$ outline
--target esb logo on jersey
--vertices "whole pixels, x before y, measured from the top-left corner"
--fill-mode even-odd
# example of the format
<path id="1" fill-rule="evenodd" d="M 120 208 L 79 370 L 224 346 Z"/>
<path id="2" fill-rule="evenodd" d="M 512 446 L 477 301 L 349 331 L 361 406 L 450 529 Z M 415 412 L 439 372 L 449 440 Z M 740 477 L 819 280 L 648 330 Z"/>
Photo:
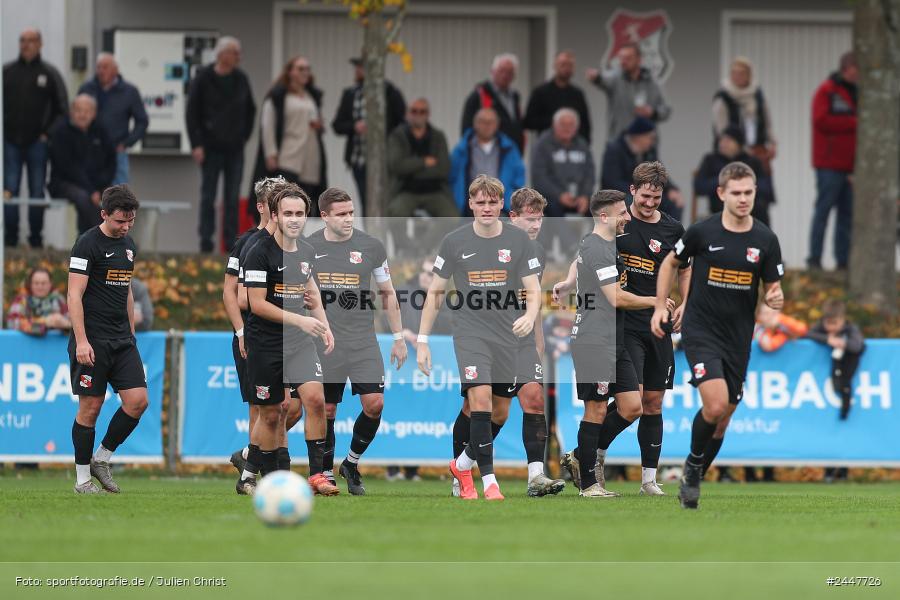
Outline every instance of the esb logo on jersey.
<path id="1" fill-rule="evenodd" d="M 653 239 L 650 239 L 649 243 L 649 247 L 651 251 L 655 253 L 659 253 L 661 250 L 661 242 L 657 240 Z"/>
<path id="2" fill-rule="evenodd" d="M 701 362 L 694 365 L 693 369 L 694 375 L 696 379 L 702 379 L 706 374 L 705 364 Z"/>
<path id="3" fill-rule="evenodd" d="M 758 263 L 760 259 L 760 251 L 758 248 L 754 248 L 748 247 L 746 257 L 749 262 L 754 263 Z"/>
<path id="4" fill-rule="evenodd" d="M 498 258 L 499 262 L 504 263 L 509 263 L 511 260 L 511 251 L 508 249 L 498 249 Z"/>
<path id="5" fill-rule="evenodd" d="M 464 375 L 467 380 L 472 380 L 476 379 L 478 375 L 477 370 L 477 366 L 466 366 L 464 370 Z"/>
<path id="6" fill-rule="evenodd" d="M 352 264 L 360 264 L 362 261 L 362 256 L 361 252 L 355 251 L 351 251 L 349 254 L 349 259 Z"/>
<path id="7" fill-rule="evenodd" d="M 84 388 L 90 388 L 92 384 L 92 376 L 88 375 L 80 375 L 79 381 L 79 385 Z"/>

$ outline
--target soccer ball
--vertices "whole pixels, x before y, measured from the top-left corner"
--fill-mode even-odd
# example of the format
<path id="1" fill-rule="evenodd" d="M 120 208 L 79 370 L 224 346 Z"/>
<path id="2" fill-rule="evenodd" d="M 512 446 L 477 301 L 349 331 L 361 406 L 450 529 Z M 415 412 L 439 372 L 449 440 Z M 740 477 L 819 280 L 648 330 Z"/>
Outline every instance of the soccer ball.
<path id="1" fill-rule="evenodd" d="M 661 475 L 661 481 L 665 483 L 674 483 L 679 482 L 682 476 L 683 472 L 682 468 L 677 466 L 673 466 L 662 470 Z"/>
<path id="2" fill-rule="evenodd" d="M 264 477 L 258 484 L 255 491 L 253 503 L 257 516 L 266 524 L 272 526 L 294 526 L 304 523 L 310 518 L 313 506 L 313 493 L 307 481 L 301 476 L 291 471 L 279 470 Z"/>

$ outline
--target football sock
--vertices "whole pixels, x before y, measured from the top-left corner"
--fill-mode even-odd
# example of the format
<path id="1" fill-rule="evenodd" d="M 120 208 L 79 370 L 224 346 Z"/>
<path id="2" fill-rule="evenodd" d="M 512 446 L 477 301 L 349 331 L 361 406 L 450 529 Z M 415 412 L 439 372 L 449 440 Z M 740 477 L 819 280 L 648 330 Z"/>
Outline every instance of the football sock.
<path id="1" fill-rule="evenodd" d="M 325 439 L 319 439 L 317 440 L 307 440 L 306 443 L 308 450 L 309 467 L 310 477 L 323 472 L 323 463 L 327 444 Z"/>
<path id="2" fill-rule="evenodd" d="M 469 450 L 465 449 L 456 460 L 456 466 L 458 470 L 465 471 L 469 471 L 475 466 L 476 462 L 475 458 L 468 455 Z"/>
<path id="3" fill-rule="evenodd" d="M 102 445 L 111 451 L 115 451 L 121 443 L 125 441 L 138 424 L 139 420 L 127 415 L 120 407 L 113 416 L 108 427 L 107 432 L 102 441 Z"/>
<path id="4" fill-rule="evenodd" d="M 712 464 L 720 450 L 724 441 L 724 437 L 718 438 L 712 437 L 707 444 L 704 450 L 703 457 L 703 470 L 704 476 Z"/>
<path id="5" fill-rule="evenodd" d="M 492 421 L 491 422 L 491 432 L 492 440 L 496 439 L 496 438 L 500 432 L 503 426 L 502 424 L 498 424 Z"/>
<path id="6" fill-rule="evenodd" d="M 715 432 L 716 424 L 708 422 L 703 418 L 702 409 L 697 412 L 693 421 L 691 439 L 690 451 L 694 459 L 702 459 L 707 445 Z M 702 466 L 702 461 L 691 461 L 692 464 Z"/>
<path id="7" fill-rule="evenodd" d="M 92 477 L 90 471 L 90 465 L 88 464 L 86 465 L 76 464 L 76 485 L 81 485 L 90 481 Z"/>
<path id="8" fill-rule="evenodd" d="M 335 419 L 327 419 L 326 440 L 326 453 L 323 460 L 323 470 L 327 472 L 333 472 L 334 464 L 335 436 L 334 431 Z"/>
<path id="9" fill-rule="evenodd" d="M 105 462 L 109 462 L 112 456 L 112 451 L 104 447 L 102 443 L 95 452 L 94 455 L 94 459 L 98 461 Z"/>
<path id="10" fill-rule="evenodd" d="M 608 413 L 605 419 L 599 434 L 598 443 L 599 450 L 606 450 L 615 438 L 633 422 L 627 420 L 617 412 L 613 412 L 612 414 Z"/>
<path id="11" fill-rule="evenodd" d="M 72 437 L 76 465 L 85 465 L 89 467 L 95 438 L 95 428 L 84 426 L 73 420 Z M 85 481 L 90 479 L 89 470 L 88 471 L 88 476 Z M 84 480 L 77 483 L 84 483 Z"/>
<path id="12" fill-rule="evenodd" d="M 261 462 L 259 466 L 261 475 L 265 476 L 274 471 L 277 470 L 277 449 L 271 450 L 260 450 Z"/>
<path id="13" fill-rule="evenodd" d="M 491 485 L 498 485 L 495 475 L 492 473 L 487 475 L 482 476 L 483 488 L 485 490 Z"/>
<path id="14" fill-rule="evenodd" d="M 350 450 L 346 458 L 347 462 L 353 465 L 358 465 L 360 457 L 360 455 L 356 453 L 352 450 Z"/>
<path id="15" fill-rule="evenodd" d="M 656 481 L 657 468 L 642 467 L 642 483 L 651 483 Z"/>
<path id="16" fill-rule="evenodd" d="M 366 450 L 374 438 L 380 425 L 381 419 L 380 417 L 373 418 L 361 412 L 354 423 L 353 432 L 348 459 L 350 462 L 357 463 L 360 457 Z M 354 460 L 350 459 L 353 455 L 357 458 Z"/>
<path id="17" fill-rule="evenodd" d="M 661 446 L 663 435 L 663 421 L 661 413 L 656 415 L 644 415 L 640 417 L 638 426 L 637 437 L 639 443 L 641 455 L 641 463 L 643 467 L 655 469 L 658 467 L 659 459 L 661 452 Z"/>
<path id="18" fill-rule="evenodd" d="M 245 446 L 241 452 L 242 458 L 245 460 L 247 460 L 249 452 L 249 445 Z"/>
<path id="19" fill-rule="evenodd" d="M 276 451 L 276 460 L 277 470 L 290 470 L 291 466 L 291 459 L 288 447 L 279 447 Z"/>
<path id="20" fill-rule="evenodd" d="M 586 489 L 597 482 L 594 467 L 596 461 L 598 441 L 603 425 L 582 420 L 579 427 L 577 439 L 578 439 L 577 457 L 579 461 L 581 469 L 581 489 Z"/>
<path id="21" fill-rule="evenodd" d="M 544 414 L 533 414 L 527 413 L 523 415 L 522 432 L 522 438 L 526 453 L 528 463 L 543 463 L 544 454 L 547 435 L 547 426 Z"/>
<path id="22" fill-rule="evenodd" d="M 528 480 L 530 481 L 544 473 L 543 468 L 544 467 L 543 462 L 528 462 Z"/>
<path id="23" fill-rule="evenodd" d="M 465 448 L 468 444 L 471 424 L 469 416 L 460 411 L 453 426 L 453 456 L 458 457 L 462 454 Z"/>
<path id="24" fill-rule="evenodd" d="M 482 476 L 488 475 L 493 473 L 493 445 L 491 415 L 490 411 L 472 411 L 471 416 L 470 441 L 469 448 L 473 451 Z"/>
<path id="25" fill-rule="evenodd" d="M 242 476 L 242 479 L 254 478 L 259 474 L 263 461 L 262 453 L 258 445 L 250 444 L 248 448 L 248 455 Z"/>

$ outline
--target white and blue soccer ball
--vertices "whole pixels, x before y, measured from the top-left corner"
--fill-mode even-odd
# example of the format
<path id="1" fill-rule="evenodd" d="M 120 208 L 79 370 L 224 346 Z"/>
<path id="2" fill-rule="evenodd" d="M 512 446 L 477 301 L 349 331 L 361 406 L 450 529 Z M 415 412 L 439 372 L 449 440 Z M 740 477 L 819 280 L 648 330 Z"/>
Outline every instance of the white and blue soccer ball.
<path id="1" fill-rule="evenodd" d="M 254 495 L 253 503 L 257 516 L 266 524 L 272 526 L 295 526 L 304 523 L 310 518 L 313 506 L 313 492 L 305 478 L 291 471 L 280 470 L 271 473 L 263 478 L 257 485 Z"/>

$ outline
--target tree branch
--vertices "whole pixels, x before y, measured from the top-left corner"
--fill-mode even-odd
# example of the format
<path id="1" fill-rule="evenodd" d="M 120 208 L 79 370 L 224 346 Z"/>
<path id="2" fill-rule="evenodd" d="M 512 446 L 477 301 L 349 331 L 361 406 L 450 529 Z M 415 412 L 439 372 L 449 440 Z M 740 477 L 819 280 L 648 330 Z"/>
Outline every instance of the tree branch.
<path id="1" fill-rule="evenodd" d="M 385 37 L 386 46 L 395 42 L 397 38 L 407 11 L 408 1 L 401 4 L 396 14 L 391 18 L 391 26 Z"/>

